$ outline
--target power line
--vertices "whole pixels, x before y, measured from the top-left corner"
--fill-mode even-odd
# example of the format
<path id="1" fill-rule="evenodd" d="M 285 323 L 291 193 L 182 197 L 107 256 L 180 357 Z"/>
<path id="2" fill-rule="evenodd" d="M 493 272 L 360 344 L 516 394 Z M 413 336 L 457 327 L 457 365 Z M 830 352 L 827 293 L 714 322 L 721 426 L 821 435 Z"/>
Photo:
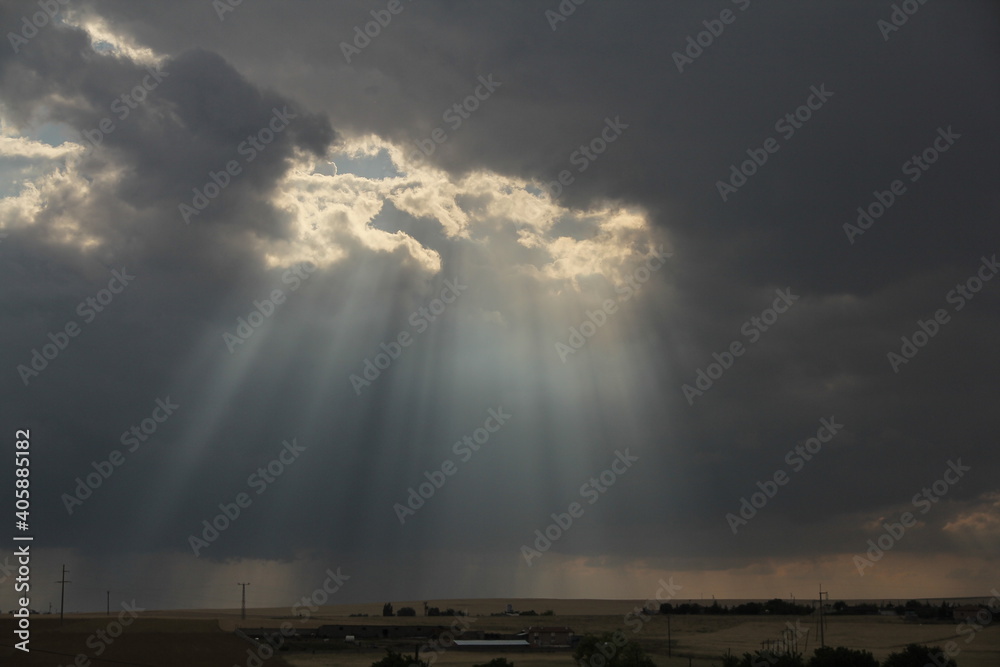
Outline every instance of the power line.
<path id="1" fill-rule="evenodd" d="M 244 621 L 246 618 L 246 586 L 250 585 L 250 582 L 242 583 L 239 582 L 236 584 L 242 586 L 242 596 L 241 617 Z"/>
<path id="2" fill-rule="evenodd" d="M 829 593 L 822 591 L 822 584 L 820 584 L 819 591 L 819 620 L 818 618 L 819 625 L 820 639 L 821 647 L 825 647 L 825 635 L 824 631 L 825 629 L 824 606 L 824 594 L 827 600 Z"/>
<path id="3" fill-rule="evenodd" d="M 64 564 L 62 567 L 62 580 L 55 582 L 61 584 L 61 593 L 60 616 L 60 625 L 64 624 L 63 623 L 64 611 L 64 603 L 65 583 L 73 583 L 65 579 L 67 570 Z"/>

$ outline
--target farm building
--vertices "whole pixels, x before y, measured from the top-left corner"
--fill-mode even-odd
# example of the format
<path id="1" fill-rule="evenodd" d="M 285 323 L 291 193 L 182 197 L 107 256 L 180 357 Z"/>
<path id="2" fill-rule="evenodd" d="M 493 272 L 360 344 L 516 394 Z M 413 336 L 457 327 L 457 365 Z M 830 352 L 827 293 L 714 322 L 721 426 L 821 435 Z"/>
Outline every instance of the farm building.
<path id="1" fill-rule="evenodd" d="M 429 639 L 436 638 L 448 629 L 442 626 L 414 626 L 404 625 L 400 626 L 386 625 L 323 625 L 318 628 L 316 636 L 321 638 L 344 639 L 349 636 L 359 639 L 410 639 L 414 638 Z"/>
<path id="2" fill-rule="evenodd" d="M 532 648 L 528 641 L 523 639 L 493 639 L 489 640 L 479 639 L 474 640 L 455 640 L 453 650 L 482 651 L 517 651 L 528 650 Z"/>
<path id="3" fill-rule="evenodd" d="M 530 627 L 520 634 L 529 642 L 532 647 L 567 647 L 571 645 L 573 636 L 573 630 L 567 627 Z"/>
<path id="4" fill-rule="evenodd" d="M 286 630 L 279 628 L 261 628 L 243 628 L 242 632 L 246 635 L 254 639 L 261 640 L 271 640 L 273 644 L 279 638 L 287 638 L 292 637 L 301 639 L 306 638 L 315 638 L 315 628 L 294 628 Z"/>

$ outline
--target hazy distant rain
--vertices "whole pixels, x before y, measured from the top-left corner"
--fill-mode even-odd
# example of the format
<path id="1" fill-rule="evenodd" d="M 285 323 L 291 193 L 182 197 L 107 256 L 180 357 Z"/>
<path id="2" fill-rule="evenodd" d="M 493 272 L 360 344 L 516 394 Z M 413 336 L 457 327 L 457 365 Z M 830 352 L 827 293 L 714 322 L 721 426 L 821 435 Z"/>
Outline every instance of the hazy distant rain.
<path id="1" fill-rule="evenodd" d="M 527 564 L 532 566 L 532 560 L 540 557 L 571 528 L 575 520 L 583 516 L 585 509 L 581 503 L 574 501 L 569 504 L 565 512 L 550 514 L 554 522 L 542 529 L 536 529 L 533 547 L 526 544 L 521 546 L 521 553 Z M 625 448 L 624 452 L 616 450 L 614 459 L 609 467 L 580 486 L 579 491 L 580 497 L 588 499 L 588 504 L 593 505 L 617 482 L 618 478 L 626 473 L 639 458 L 629 453 L 629 448 Z"/>
<path id="2" fill-rule="evenodd" d="M 436 470 L 424 472 L 425 481 L 414 487 L 409 487 L 405 504 L 396 502 L 392 508 L 401 524 L 405 524 L 406 519 L 416 514 L 435 493 L 443 487 L 449 477 L 455 475 L 459 468 L 451 458 L 443 460 Z M 497 432 L 512 417 L 501 406 L 496 409 L 488 409 L 488 416 L 481 427 L 475 429 L 471 434 L 463 436 L 461 440 L 455 442 L 452 448 L 453 453 L 460 458 L 461 463 L 467 463 L 490 439 L 491 435 Z"/>

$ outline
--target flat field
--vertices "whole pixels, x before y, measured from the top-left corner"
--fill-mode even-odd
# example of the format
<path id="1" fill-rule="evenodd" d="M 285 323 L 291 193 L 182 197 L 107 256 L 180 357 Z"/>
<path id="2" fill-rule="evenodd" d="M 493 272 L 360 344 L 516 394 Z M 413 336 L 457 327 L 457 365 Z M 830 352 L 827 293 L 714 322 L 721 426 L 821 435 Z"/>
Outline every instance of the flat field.
<path id="1" fill-rule="evenodd" d="M 67 616 L 61 628 L 57 617 L 32 616 L 31 654 L 12 649 L 14 618 L 0 617 L 0 664 L 33 666 L 94 665 L 126 664 L 153 667 L 180 665 L 223 667 L 257 664 L 248 654 L 251 645 L 231 633 L 237 627 L 277 627 L 286 620 L 299 627 L 313 627 L 328 624 L 449 626 L 452 617 L 381 617 L 381 604 L 324 606 L 307 620 L 290 619 L 288 609 L 249 609 L 246 621 L 234 610 L 147 611 L 110 642 L 100 641 L 98 631 L 108 632 L 112 618 L 97 614 Z M 807 657 L 820 644 L 815 617 L 707 616 L 672 616 L 669 623 L 673 657 L 668 657 L 668 632 L 666 616 L 652 616 L 640 627 L 637 619 L 623 617 L 641 602 L 633 600 L 478 600 L 434 600 L 430 606 L 468 611 L 471 629 L 512 633 L 532 625 L 569 626 L 576 634 L 595 633 L 620 629 L 643 646 L 659 667 L 708 667 L 719 664 L 719 657 L 728 650 L 736 654 L 759 649 L 763 640 L 778 639 L 788 623 L 801 625 L 800 649 Z M 997 667 L 1000 663 L 1000 623 L 971 634 L 956 635 L 956 623 L 905 623 L 899 618 L 874 616 L 827 616 L 826 644 L 871 651 L 879 661 L 911 642 L 941 646 L 954 640 L 961 650 L 956 659 L 960 667 Z M 263 662 L 268 667 L 366 667 L 384 655 L 384 646 L 363 642 L 357 647 L 286 652 Z M 468 652 L 452 650 L 436 654 L 435 666 L 472 666 L 502 655 L 519 667 L 572 666 L 571 652 L 534 653 Z M 491 616 L 510 602 L 518 609 L 554 610 L 555 616 Z M 422 602 L 393 602 L 396 610 L 407 605 L 422 611 Z M 396 643 L 397 650 L 413 654 L 414 642 Z M 368 613 L 369 617 L 349 617 L 353 613 Z"/>

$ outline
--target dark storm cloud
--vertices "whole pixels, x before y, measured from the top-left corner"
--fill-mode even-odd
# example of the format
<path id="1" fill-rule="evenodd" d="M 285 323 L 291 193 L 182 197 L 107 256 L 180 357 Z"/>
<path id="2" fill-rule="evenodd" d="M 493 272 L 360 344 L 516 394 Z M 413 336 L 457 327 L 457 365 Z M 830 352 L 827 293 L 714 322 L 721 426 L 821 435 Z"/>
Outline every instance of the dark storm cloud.
<path id="1" fill-rule="evenodd" d="M 999 250 L 996 213 L 998 9 L 988 2 L 928 3 L 886 41 L 878 27 L 892 3 L 784 4 L 752 3 L 585 3 L 552 31 L 542 3 L 435 3 L 410 3 L 347 65 L 341 47 L 378 7 L 364 3 L 244 3 L 220 20 L 209 2 L 79 4 L 164 57 L 165 81 L 81 163 L 84 176 L 121 168 L 123 176 L 79 207 L 67 185 L 64 211 L 83 211 L 102 244 L 85 255 L 47 239 L 61 209 L 53 205 L 3 246 L 6 301 L 5 368 L 13 368 L 120 264 L 135 266 L 136 281 L 27 392 L 9 372 L 4 391 L 67 451 L 48 485 L 54 533 L 93 554 L 105 545 L 181 551 L 189 534 L 246 486 L 247 476 L 279 453 L 281 440 L 296 437 L 308 450 L 203 557 L 289 557 L 303 549 L 331 549 L 357 558 L 438 549 L 511 553 L 566 505 L 621 441 L 641 454 L 644 464 L 610 490 L 558 548 L 572 554 L 675 559 L 710 569 L 779 554 L 804 557 L 861 550 L 867 537 L 859 522 L 904 507 L 956 457 L 974 469 L 926 519 L 934 528 L 899 549 L 964 553 L 940 527 L 996 484 L 994 349 L 1000 282 L 990 283 L 959 311 L 945 297 Z M 254 255 L 257 239 L 287 240 L 289 220 L 268 201 L 296 149 L 320 156 L 342 134 L 374 133 L 412 148 L 489 73 L 503 85 L 430 158 L 454 174 L 480 169 L 551 183 L 566 168 L 576 177 L 561 199 L 578 208 L 609 199 L 643 207 L 674 245 L 671 264 L 631 307 L 626 351 L 595 345 L 564 366 L 550 347 L 578 318 L 571 307 L 534 332 L 534 313 L 504 308 L 514 280 L 497 281 L 486 252 L 386 207 L 416 238 L 430 238 L 443 258 L 443 274 L 431 281 L 397 257 L 354 246 L 343 263 L 317 273 L 280 309 L 282 336 L 260 331 L 248 346 L 229 356 L 219 337 L 283 276 Z M 17 55 L 2 54 L 4 113 L 19 123 L 44 114 L 81 132 L 97 126 L 112 100 L 146 76 L 144 65 L 93 53 L 82 31 L 49 25 Z M 183 407 L 156 439 L 163 457 L 137 456 L 73 518 L 54 499 L 167 393 Z M 359 399 L 345 381 L 456 273 L 473 287 L 392 371 Z M 516 416 L 408 525 L 399 526 L 391 508 L 500 402 Z M 184 226 L 176 207 L 236 155 L 236 146 L 286 105 L 299 115 L 190 226 Z M 845 428 L 734 538 L 724 519 L 831 416 Z M 894 373 L 885 357 L 940 307 L 953 318 L 914 360 Z M 853 245 L 842 228 L 897 178 L 907 190 Z M 690 406 L 680 389 L 737 340 L 747 351 Z M 781 147 L 724 203 L 716 185 L 771 136 Z M 736 19 L 680 73 L 672 55 L 728 8 Z M 610 117 L 629 126 L 582 174 L 571 161 L 572 153 L 598 136 Z M 913 182 L 902 164 L 934 143 L 941 127 L 962 136 Z M 753 342 L 742 328 L 786 288 L 800 298 Z M 832 93 L 790 137 L 774 125 L 821 89 Z M 537 358 L 504 361 L 489 358 L 522 330 L 533 331 Z M 616 362 L 631 362 L 644 373 L 627 379 L 629 404 L 610 402 Z M 493 305 L 514 323 L 507 338 L 473 317 L 475 303 Z M 149 508 L 161 523 L 132 519 L 130 501 Z M 3 11 L 3 26 L 15 23 L 31 4 Z"/>
<path id="2" fill-rule="evenodd" d="M 479 74 L 493 73 L 505 86 L 434 158 L 457 170 L 481 166 L 550 181 L 569 165 L 569 154 L 596 136 L 608 115 L 630 124 L 628 133 L 566 191 L 567 200 L 580 205 L 590 198 L 622 198 L 646 205 L 698 255 L 722 256 L 728 276 L 755 284 L 789 281 L 818 292 L 867 292 L 932 265 L 962 262 L 989 244 L 988 183 L 997 174 L 988 157 L 997 135 L 991 116 L 998 103 L 995 81 L 995 7 L 981 1 L 924 9 L 885 42 L 876 22 L 890 15 L 892 7 L 857 3 L 833 7 L 727 3 L 673 6 L 634 2 L 582 6 L 553 32 L 540 6 L 496 3 L 474 8 L 440 3 L 408 6 L 347 66 L 340 45 L 353 39 L 353 27 L 372 20 L 364 3 L 338 5 L 336 9 L 300 2 L 294 11 L 272 7 L 241 7 L 221 23 L 197 2 L 185 13 L 158 7 L 156 21 L 131 6 L 103 12 L 154 46 L 209 46 L 235 58 L 258 79 L 297 88 L 297 96 L 329 109 L 345 127 L 409 141 L 423 137 L 451 104 L 469 94 Z M 873 190 L 885 190 L 908 158 L 929 146 L 941 126 L 963 136 L 954 150 L 908 191 L 887 217 L 851 246 L 841 226 L 856 219 L 856 207 L 871 204 Z M 782 149 L 724 204 L 714 185 L 769 137 L 777 138 Z M 735 20 L 681 73 L 672 57 L 725 8 L 735 12 Z M 774 128 L 775 122 L 805 103 L 811 87 L 824 85 L 834 96 L 787 140 Z M 914 215 L 928 223 L 905 235 L 907 252 L 895 252 L 892 230 Z M 292 41 L 304 44 L 294 68 L 282 58 Z M 259 29 L 249 49 L 244 33 L 280 20 L 281 30 Z M 962 219 L 964 232 L 959 239 L 947 225 L 930 222 Z M 177 27 L 191 21 L 200 27 L 194 32 Z M 948 198 L 933 197 L 934 189 L 954 193 Z"/>

